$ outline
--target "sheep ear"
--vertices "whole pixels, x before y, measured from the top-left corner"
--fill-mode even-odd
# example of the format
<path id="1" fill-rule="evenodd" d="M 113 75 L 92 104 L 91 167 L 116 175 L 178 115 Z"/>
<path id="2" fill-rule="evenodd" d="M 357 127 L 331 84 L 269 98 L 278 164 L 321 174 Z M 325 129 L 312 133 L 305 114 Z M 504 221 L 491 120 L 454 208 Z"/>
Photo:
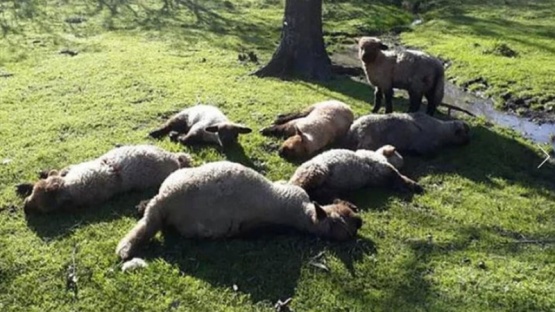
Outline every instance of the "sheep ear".
<path id="1" fill-rule="evenodd" d="M 53 193 L 59 191 L 63 184 L 64 180 L 58 177 L 55 177 L 47 182 L 47 184 L 45 187 L 45 191 L 51 193 Z"/>
<path id="2" fill-rule="evenodd" d="M 237 131 L 238 133 L 243 134 L 247 134 L 252 132 L 252 129 L 246 126 L 239 124 L 233 124 L 233 126 Z"/>
<path id="3" fill-rule="evenodd" d="M 387 145 L 382 147 L 382 152 L 384 156 L 388 157 L 393 156 L 396 150 L 397 149 L 393 146 L 391 145 Z"/>
<path id="4" fill-rule="evenodd" d="M 304 141 L 306 137 L 300 129 L 296 126 L 295 127 L 295 134 L 300 136 L 302 138 L 300 139 Z"/>
<path id="5" fill-rule="evenodd" d="M 318 203 L 314 202 L 313 202 L 315 209 L 316 217 L 319 221 L 324 219 L 327 217 L 327 213 L 325 211 Z"/>
<path id="6" fill-rule="evenodd" d="M 204 130 L 207 132 L 215 133 L 218 132 L 219 127 L 216 125 L 214 126 L 210 126 L 205 128 Z"/>
<path id="7" fill-rule="evenodd" d="M 56 170 L 51 170 L 50 172 L 49 170 L 48 176 L 55 176 L 59 175 L 59 172 Z"/>
<path id="8" fill-rule="evenodd" d="M 382 43 L 380 43 L 380 49 L 383 50 L 387 50 L 390 48 L 388 46 Z"/>

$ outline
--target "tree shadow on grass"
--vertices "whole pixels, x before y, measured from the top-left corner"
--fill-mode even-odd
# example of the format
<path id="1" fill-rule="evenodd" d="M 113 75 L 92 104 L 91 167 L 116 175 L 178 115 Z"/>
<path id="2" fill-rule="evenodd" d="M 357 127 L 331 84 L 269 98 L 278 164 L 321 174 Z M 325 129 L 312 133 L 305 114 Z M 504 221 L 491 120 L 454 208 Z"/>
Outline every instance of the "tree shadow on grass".
<path id="1" fill-rule="evenodd" d="M 106 202 L 98 205 L 69 212 L 58 212 L 50 214 L 33 214 L 26 216 L 28 227 L 44 240 L 48 241 L 71 235 L 75 230 L 88 225 L 103 222 L 109 222 L 127 216 L 138 216 L 135 206 L 142 200 L 149 199 L 156 195 L 158 189 L 154 188 L 147 191 L 135 192 L 124 194 Z"/>
<path id="2" fill-rule="evenodd" d="M 279 299 L 284 300 L 295 295 L 295 291 L 302 267 L 310 267 L 319 272 L 326 274 L 327 267 L 325 263 L 328 256 L 335 257 L 341 261 L 351 274 L 356 274 L 354 264 L 362 260 L 365 255 L 376 253 L 375 245 L 371 240 L 359 237 L 354 241 L 340 243 L 324 241 L 310 236 L 303 236 L 295 231 L 282 230 L 278 231 L 259 233 L 256 237 L 252 236 L 232 239 L 208 240 L 195 240 L 182 238 L 174 231 L 168 230 L 164 234 L 161 242 L 157 241 L 150 243 L 145 251 L 145 259 L 152 259 L 161 258 L 166 262 L 177 265 L 182 273 L 186 275 L 191 275 L 206 281 L 217 287 L 233 288 L 237 287 L 238 291 L 249 294 L 253 302 L 268 301 L 273 304 Z"/>

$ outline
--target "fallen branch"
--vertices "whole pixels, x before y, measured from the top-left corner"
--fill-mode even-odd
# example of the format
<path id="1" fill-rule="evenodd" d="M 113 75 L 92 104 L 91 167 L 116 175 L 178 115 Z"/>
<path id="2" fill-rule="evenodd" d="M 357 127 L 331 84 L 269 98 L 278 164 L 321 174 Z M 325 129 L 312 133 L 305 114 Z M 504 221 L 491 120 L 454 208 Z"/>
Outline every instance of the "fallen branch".
<path id="1" fill-rule="evenodd" d="M 443 103 L 442 103 L 438 105 L 440 106 L 447 107 L 448 109 L 448 113 L 446 114 L 450 115 L 450 111 L 453 110 L 459 111 L 467 114 L 473 117 L 476 117 L 475 114 L 474 114 L 469 111 L 464 109 L 457 106 L 452 105 Z"/>

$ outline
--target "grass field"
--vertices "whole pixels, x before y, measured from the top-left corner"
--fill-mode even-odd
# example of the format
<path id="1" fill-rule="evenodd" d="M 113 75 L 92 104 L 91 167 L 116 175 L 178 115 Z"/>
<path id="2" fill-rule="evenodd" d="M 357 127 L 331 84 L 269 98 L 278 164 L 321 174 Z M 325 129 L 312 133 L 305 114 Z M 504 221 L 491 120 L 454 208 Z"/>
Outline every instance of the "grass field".
<path id="1" fill-rule="evenodd" d="M 552 0 L 523 1 L 519 0 L 468 1 L 438 0 L 440 1 L 423 1 L 426 11 L 422 16 L 424 23 L 416 28 L 415 32 L 407 32 L 402 35 L 403 42 L 421 48 L 452 62 L 448 74 L 456 83 L 494 98 L 497 105 L 523 114 L 549 112 L 552 120 L 555 112 L 555 86 L 553 82 L 555 43 L 555 6 Z"/>
<path id="2" fill-rule="evenodd" d="M 427 193 L 410 198 L 382 189 L 361 191 L 349 198 L 361 208 L 364 224 L 356 241 L 340 244 L 297 235 L 265 235 L 259 238 L 211 241 L 190 241 L 172 235 L 159 237 L 147 247 L 144 257 L 150 267 L 134 273 L 123 273 L 114 251 L 118 240 L 137 222 L 133 206 L 156 192 L 126 194 L 93 209 L 76 213 L 25 218 L 13 186 L 18 183 L 36 179 L 37 170 L 62 167 L 96 157 L 117 144 L 152 143 L 175 152 L 184 149 L 172 142 L 150 140 L 145 135 L 171 113 L 198 102 L 216 104 L 234 120 L 259 129 L 281 112 L 297 109 L 313 102 L 333 98 L 348 102 L 359 116 L 369 111 L 370 88 L 345 78 L 322 83 L 260 79 L 247 75 L 260 65 L 237 62 L 239 52 L 256 51 L 262 63 L 268 60 L 279 37 L 282 1 L 184 1 L 188 5 L 163 7 L 164 1 L 88 1 L 72 4 L 68 1 L 0 1 L 0 24 L 3 34 L 0 44 L 0 253 L 0 311 L 272 311 L 275 301 L 293 297 L 291 307 L 297 311 L 554 311 L 555 249 L 555 169 L 549 165 L 536 169 L 542 158 L 536 147 L 514 134 L 471 119 L 472 141 L 468 146 L 448 150 L 433 159 L 408 158 L 404 173 L 421 182 Z M 411 16 L 386 2 L 326 2 L 326 31 L 380 31 L 411 22 Z M 289 178 L 295 167 L 276 156 L 278 142 L 255 133 L 241 137 L 242 148 L 223 155 L 211 148 L 190 150 L 197 164 L 225 158 L 253 167 L 273 180 Z M 403 38 L 412 43 L 423 42 L 433 29 L 425 25 Z M 68 287 L 67 278 L 74 268 L 78 279 L 75 287 Z M 74 57 L 58 53 L 62 48 L 78 52 Z M 431 52 L 438 52 L 439 46 L 430 46 Z"/>

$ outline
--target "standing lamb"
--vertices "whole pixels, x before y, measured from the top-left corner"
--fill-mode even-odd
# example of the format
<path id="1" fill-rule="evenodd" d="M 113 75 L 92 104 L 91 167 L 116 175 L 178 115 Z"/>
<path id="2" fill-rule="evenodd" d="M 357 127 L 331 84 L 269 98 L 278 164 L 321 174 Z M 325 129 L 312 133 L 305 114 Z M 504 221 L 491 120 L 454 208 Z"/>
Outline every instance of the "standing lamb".
<path id="1" fill-rule="evenodd" d="M 431 156 L 436 153 L 440 148 L 450 145 L 463 145 L 469 143 L 469 126 L 464 122 L 459 120 L 443 121 L 420 112 L 418 113 L 396 113 L 384 115 L 375 114 L 371 114 L 358 118 L 352 125 L 345 139 L 344 147 L 355 150 L 360 149 L 365 149 L 374 150 L 381 146 L 389 144 L 395 146 L 401 153 L 411 153 L 426 156 Z"/>
<path id="2" fill-rule="evenodd" d="M 398 170 L 403 164 L 403 159 L 391 145 L 386 145 L 376 151 L 362 150 L 353 151 L 344 149 L 333 149 L 316 156 L 299 166 L 289 181 L 292 185 L 297 185 L 305 189 L 312 199 L 322 202 L 326 202 L 337 196 L 341 196 L 343 192 L 355 190 L 370 186 L 389 186 L 402 191 L 408 190 L 418 193 L 424 192 L 422 188 L 414 181 L 401 174 Z"/>
<path id="3" fill-rule="evenodd" d="M 113 149 L 96 159 L 71 166 L 59 172 L 54 170 L 49 173 L 47 178 L 40 180 L 32 186 L 32 193 L 25 199 L 24 206 L 25 213 L 41 212 L 46 213 L 64 209 L 69 210 L 84 206 L 89 206 L 103 202 L 118 194 L 134 190 L 143 190 L 159 186 L 170 174 L 180 168 L 189 167 L 192 161 L 191 157 L 184 153 L 171 153 L 155 146 L 147 145 L 137 145 L 135 146 L 124 146 Z M 26 189 L 20 186 L 19 189 Z"/>
<path id="4" fill-rule="evenodd" d="M 444 69 L 440 60 L 423 52 L 414 50 L 388 51 L 388 46 L 384 45 L 377 37 L 361 37 L 359 41 L 359 57 L 361 61 L 369 83 L 375 87 L 373 113 L 377 113 L 380 109 L 383 96 L 385 95 L 386 107 L 386 113 L 392 113 L 392 106 L 393 88 L 408 90 L 410 103 L 408 112 L 415 112 L 419 110 L 424 95 L 428 101 L 427 114 L 433 115 L 437 106 L 441 104 L 444 94 Z"/>
<path id="5" fill-rule="evenodd" d="M 149 133 L 150 136 L 157 139 L 169 134 L 171 139 L 186 145 L 198 143 L 212 143 L 216 144 L 222 148 L 228 148 L 237 142 L 238 135 L 252 132 L 252 130 L 244 125 L 233 123 L 216 107 L 209 105 L 197 105 L 192 107 L 185 109 L 173 116 L 160 128 Z"/>
<path id="6" fill-rule="evenodd" d="M 279 152 L 280 156 L 287 159 L 300 159 L 310 157 L 323 148 L 329 145 L 345 135 L 354 119 L 353 112 L 347 104 L 336 100 L 331 100 L 314 104 L 303 111 L 279 115 L 273 125 L 261 130 L 262 135 L 284 136 L 289 137 L 281 146 Z"/>
<path id="7" fill-rule="evenodd" d="M 117 247 L 116 252 L 122 259 L 129 259 L 135 255 L 139 246 L 147 242 L 164 226 L 172 226 L 182 235 L 187 238 L 217 238 L 230 237 L 248 233 L 254 230 L 271 226 L 286 226 L 331 239 L 344 240 L 354 237 L 362 224 L 361 218 L 357 215 L 355 206 L 343 201 L 327 206 L 321 206 L 310 201 L 308 194 L 301 187 L 279 182 L 273 183 L 257 172 L 240 164 L 226 161 L 207 163 L 199 167 L 179 170 L 168 177 L 161 186 L 158 194 L 147 203 L 143 217 L 133 229 L 122 239 Z"/>

